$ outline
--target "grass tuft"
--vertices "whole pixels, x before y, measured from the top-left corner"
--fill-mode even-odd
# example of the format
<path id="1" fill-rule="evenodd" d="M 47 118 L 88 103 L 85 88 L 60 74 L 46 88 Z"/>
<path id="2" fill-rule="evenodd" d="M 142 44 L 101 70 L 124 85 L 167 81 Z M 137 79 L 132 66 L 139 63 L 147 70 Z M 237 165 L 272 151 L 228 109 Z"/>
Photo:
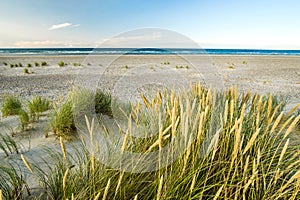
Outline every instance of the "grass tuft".
<path id="1" fill-rule="evenodd" d="M 67 64 L 65 62 L 61 61 L 58 63 L 59 68 L 60 67 L 63 67 Z"/>
<path id="2" fill-rule="evenodd" d="M 41 66 L 48 66 L 48 63 L 46 61 L 42 61 L 41 64 Z"/>
<path id="3" fill-rule="evenodd" d="M 33 97 L 31 101 L 28 104 L 29 112 L 32 120 L 35 121 L 39 121 L 39 119 L 42 113 L 50 109 L 50 101 L 46 99 L 41 97 L 42 96 L 35 96 L 37 97 Z"/>
<path id="4" fill-rule="evenodd" d="M 51 126 L 54 133 L 57 137 L 61 137 L 65 139 L 71 139 L 75 136 L 75 132 L 76 128 L 74 123 L 73 108 L 73 104 L 72 100 L 68 99 L 58 107 L 55 106 L 54 109 L 51 120 Z"/>
<path id="5" fill-rule="evenodd" d="M 17 98 L 13 96 L 7 96 L 5 100 L 1 110 L 3 118 L 4 117 L 6 117 L 12 115 L 18 115 L 20 110 L 22 109 L 22 105 L 20 100 Z"/>

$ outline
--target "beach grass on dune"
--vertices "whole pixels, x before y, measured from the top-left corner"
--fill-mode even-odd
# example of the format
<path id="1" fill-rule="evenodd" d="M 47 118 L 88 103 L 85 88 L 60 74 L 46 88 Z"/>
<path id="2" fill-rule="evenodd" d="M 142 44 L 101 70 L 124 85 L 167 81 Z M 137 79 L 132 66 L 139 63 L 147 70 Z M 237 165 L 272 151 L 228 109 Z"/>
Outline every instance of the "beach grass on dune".
<path id="1" fill-rule="evenodd" d="M 3 105 L 1 111 L 2 112 L 2 116 L 5 117 L 12 115 L 17 115 L 22 107 L 22 103 L 21 102 L 17 97 L 13 96 L 12 97 L 11 95 L 6 97 Z"/>
<path id="2" fill-rule="evenodd" d="M 232 88 L 224 92 L 216 92 L 196 84 L 184 92 L 168 91 L 159 91 L 151 98 L 141 95 L 141 102 L 130 104 L 130 109 L 126 109 L 127 118 L 121 118 L 128 126 L 119 128 L 119 132 L 114 132 L 108 127 L 103 127 L 102 132 L 94 132 L 93 125 L 99 122 L 88 115 L 80 116 L 90 105 L 99 103 L 99 109 L 102 114 L 110 114 L 112 120 L 111 104 L 114 102 L 109 94 L 99 92 L 98 97 L 90 91 L 85 90 L 77 91 L 66 100 L 55 106 L 52 121 L 54 129 L 60 139 L 61 152 L 45 149 L 46 158 L 42 158 L 44 165 L 27 160 L 25 155 L 21 157 L 25 166 L 29 171 L 39 181 L 43 198 L 58 199 L 229 199 L 299 199 L 300 177 L 300 154 L 298 142 L 292 143 L 290 138 L 294 133 L 300 118 L 299 111 L 283 112 L 284 103 L 271 95 L 266 96 L 255 94 L 245 93 L 239 94 L 236 88 Z M 127 172 L 107 166 L 96 159 L 102 152 L 96 151 L 102 148 L 95 147 L 95 151 L 89 152 L 84 143 L 78 142 L 74 143 L 64 142 L 63 138 L 68 131 L 74 131 L 74 113 L 86 120 L 86 130 L 90 135 L 99 134 L 108 135 L 119 134 L 123 139 L 120 146 L 120 153 L 115 159 L 122 157 L 122 152 L 136 152 L 144 154 L 154 152 L 160 155 L 164 152 L 164 148 L 169 147 L 171 152 L 178 148 L 183 138 L 185 150 L 173 162 L 169 156 L 164 166 L 161 159 L 129 166 L 119 163 L 123 169 L 147 169 L 154 164 L 158 168 L 139 173 Z M 12 191 L 16 189 L 18 197 L 27 196 L 31 193 L 25 190 L 27 184 L 20 174 L 16 175 L 12 166 L 11 173 L 21 178 L 18 184 L 10 184 L 11 178 L 7 178 L 0 187 L 5 198 L 17 198 Z M 111 155 L 110 159 L 114 159 L 114 147 L 107 145 L 107 151 Z M 143 138 L 134 137 L 136 130 L 147 136 Z M 7 176 L 0 169 L 0 176 Z M 129 159 L 126 163 L 131 163 L 135 160 Z M 18 189 L 21 183 L 23 190 Z"/>

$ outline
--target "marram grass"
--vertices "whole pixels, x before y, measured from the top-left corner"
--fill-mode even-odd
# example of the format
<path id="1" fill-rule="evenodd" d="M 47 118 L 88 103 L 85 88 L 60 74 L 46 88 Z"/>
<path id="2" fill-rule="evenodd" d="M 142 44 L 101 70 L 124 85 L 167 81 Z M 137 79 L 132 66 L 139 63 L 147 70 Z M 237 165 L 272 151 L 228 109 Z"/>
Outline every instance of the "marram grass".
<path id="1" fill-rule="evenodd" d="M 131 105 L 126 131 L 120 128 L 120 134 L 126 134 L 120 146 L 121 153 L 127 151 L 145 153 L 157 151 L 161 156 L 163 148 L 170 144 L 172 149 L 176 149 L 177 138 L 189 138 L 187 147 L 181 156 L 166 166 L 158 159 L 155 165 L 161 167 L 156 170 L 143 173 L 133 173 L 111 168 L 103 164 L 96 159 L 99 151 L 88 152 L 84 144 L 77 142 L 73 145 L 65 144 L 61 138 L 62 152 L 46 150 L 43 167 L 37 163 L 31 163 L 22 157 L 25 164 L 39 181 L 43 198 L 54 199 L 197 199 L 299 199 L 300 177 L 300 154 L 298 142 L 291 142 L 300 118 L 299 113 L 295 112 L 287 114 L 283 112 L 283 104 L 272 95 L 264 96 L 249 93 L 239 94 L 235 87 L 221 94 L 204 88 L 199 85 L 193 85 L 190 90 L 178 93 L 174 91 L 158 91 L 157 95 L 152 98 L 142 97 L 142 102 Z M 94 119 L 86 117 L 89 134 L 94 135 Z M 145 138 L 135 138 L 133 132 L 139 130 L 143 131 L 147 130 Z M 103 128 L 104 134 L 116 134 L 108 128 Z M 143 166 L 132 166 L 140 168 L 147 168 L 150 163 L 139 163 Z M 5 191 L 9 189 L 0 186 L 0 190 Z M 23 190 L 22 197 L 28 195 Z M 10 198 L 5 196 L 3 191 L 4 198 Z"/>

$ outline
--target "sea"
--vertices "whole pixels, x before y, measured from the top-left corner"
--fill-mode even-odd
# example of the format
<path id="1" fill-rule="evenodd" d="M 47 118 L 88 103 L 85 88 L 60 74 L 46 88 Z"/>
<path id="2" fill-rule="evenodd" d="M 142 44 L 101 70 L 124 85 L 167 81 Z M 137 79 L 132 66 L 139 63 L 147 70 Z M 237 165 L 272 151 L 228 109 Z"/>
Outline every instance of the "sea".
<path id="1" fill-rule="evenodd" d="M 131 55 L 170 55 L 174 54 L 187 55 L 203 55 L 207 54 L 212 55 L 275 55 L 300 56 L 300 50 L 277 50 L 255 49 L 199 49 L 177 48 L 0 48 L 0 56 L 18 56 L 39 55 L 44 56 L 67 55 L 122 55 L 126 54 Z"/>

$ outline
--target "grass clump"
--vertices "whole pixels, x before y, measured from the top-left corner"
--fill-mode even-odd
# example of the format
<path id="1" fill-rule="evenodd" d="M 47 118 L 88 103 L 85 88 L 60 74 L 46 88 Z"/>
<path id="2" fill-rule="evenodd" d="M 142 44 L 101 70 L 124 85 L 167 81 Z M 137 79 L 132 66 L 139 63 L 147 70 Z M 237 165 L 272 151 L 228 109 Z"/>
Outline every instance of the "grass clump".
<path id="1" fill-rule="evenodd" d="M 27 65 L 28 68 L 32 67 L 32 65 L 33 64 L 29 63 Z"/>
<path id="2" fill-rule="evenodd" d="M 23 199 L 27 196 L 30 196 L 29 187 L 27 183 L 26 182 L 24 172 L 19 169 L 14 167 L 14 165 L 10 163 L 8 163 L 4 165 L 0 165 L 0 177 L 1 181 L 0 188 L 0 199 Z"/>
<path id="3" fill-rule="evenodd" d="M 235 67 L 231 65 L 226 68 L 230 69 L 235 69 Z"/>
<path id="4" fill-rule="evenodd" d="M 13 68 L 14 66 L 14 64 L 10 64 L 10 68 Z"/>
<path id="5" fill-rule="evenodd" d="M 125 69 L 129 69 L 128 65 L 125 65 L 124 67 Z"/>
<path id="6" fill-rule="evenodd" d="M 59 67 L 62 67 L 66 65 L 66 63 L 62 61 L 61 60 L 58 64 Z"/>
<path id="7" fill-rule="evenodd" d="M 90 154 L 84 146 L 80 144 L 70 148 L 72 155 L 67 151 L 65 145 L 61 141 L 62 153 L 54 152 L 49 152 L 52 165 L 47 165 L 47 169 L 36 168 L 32 169 L 46 189 L 45 195 L 52 199 L 99 199 L 231 199 L 299 199 L 300 195 L 299 190 L 300 158 L 299 145 L 290 145 L 289 135 L 293 133 L 294 128 L 300 117 L 296 116 L 284 117 L 282 103 L 272 96 L 251 95 L 250 93 L 241 94 L 234 88 L 223 93 L 216 93 L 199 85 L 193 85 L 190 90 L 184 92 L 164 91 L 149 99 L 142 95 L 142 102 L 130 105 L 132 109 L 128 116 L 128 125 L 119 134 L 129 134 L 121 140 L 120 150 L 114 158 L 115 145 L 107 145 L 109 157 L 118 164 L 119 168 L 114 169 L 99 162 L 95 158 L 102 155 L 96 148 Z M 121 153 L 127 151 L 143 153 L 153 152 L 158 154 L 158 158 L 147 162 L 136 163 L 126 155 Z M 190 141 L 180 156 L 175 160 L 160 168 L 161 162 L 159 155 L 162 154 L 171 160 L 173 155 L 172 151 L 183 147 L 180 138 L 185 142 Z M 93 133 L 90 121 L 86 120 L 88 134 L 99 134 L 103 137 L 118 134 L 108 128 L 103 128 L 103 132 Z M 134 138 L 134 131 L 139 131 L 139 124 L 147 128 L 140 130 L 158 133 L 144 138 Z M 147 169 L 156 166 L 155 170 L 139 173 L 121 170 L 128 164 L 135 169 Z M 170 146 L 170 154 L 165 154 L 164 147 Z M 116 161 L 121 157 L 127 160 L 126 164 Z M 135 130 L 131 124 L 135 122 Z"/>
<path id="8" fill-rule="evenodd" d="M 73 117 L 74 112 L 73 107 L 73 103 L 71 99 L 68 99 L 58 107 L 54 106 L 54 112 L 52 115 L 51 122 L 51 126 L 54 133 L 57 137 L 61 137 L 65 139 L 70 139 L 74 137 L 75 135 L 75 131 L 76 129 L 74 121 L 74 115 Z"/>
<path id="9" fill-rule="evenodd" d="M 3 62 L 3 65 L 6 66 L 9 64 L 7 62 Z"/>
<path id="10" fill-rule="evenodd" d="M 24 74 L 30 74 L 28 68 L 24 68 L 23 71 Z"/>
<path id="11" fill-rule="evenodd" d="M 82 66 L 81 63 L 73 63 L 73 66 L 76 67 Z"/>
<path id="12" fill-rule="evenodd" d="M 2 134 L 1 132 L 0 135 L 0 150 L 2 150 L 8 158 L 8 156 L 15 153 L 18 154 L 20 153 L 19 149 L 20 147 L 11 136 Z"/>
<path id="13" fill-rule="evenodd" d="M 44 61 L 42 61 L 41 64 L 41 66 L 48 66 L 48 63 Z"/>
<path id="14" fill-rule="evenodd" d="M 41 97 L 42 96 L 35 96 L 37 97 L 33 97 L 31 101 L 28 104 L 29 112 L 32 120 L 35 121 L 39 121 L 39 119 L 43 112 L 44 112 L 50 109 L 50 101 L 46 99 Z"/>
<path id="15" fill-rule="evenodd" d="M 6 117 L 12 115 L 18 115 L 20 110 L 22 109 L 22 105 L 20 100 L 17 98 L 13 96 L 7 96 L 5 100 L 1 110 L 3 118 L 4 117 Z"/>
<path id="16" fill-rule="evenodd" d="M 41 65 L 37 62 L 34 62 L 35 67 L 39 67 Z"/>
<path id="17" fill-rule="evenodd" d="M 46 199 L 169 199 L 300 199 L 300 193 L 299 189 L 300 159 L 299 144 L 291 144 L 290 139 L 300 118 L 298 114 L 294 115 L 294 110 L 290 116 L 284 113 L 283 103 L 271 95 L 266 96 L 248 93 L 239 94 L 236 88 L 232 88 L 224 92 L 215 92 L 198 84 L 185 91 L 159 91 L 152 98 L 146 98 L 143 94 L 140 102 L 132 103 L 130 111 L 127 115 L 126 127 L 117 126 L 119 133 L 100 122 L 99 130 L 93 126 L 94 122 L 90 117 L 86 117 L 86 130 L 89 135 L 94 136 L 90 138 L 94 147 L 77 142 L 72 146 L 66 146 L 61 138 L 61 152 L 51 149 L 45 152 L 44 162 L 30 163 L 22 156 L 22 160 L 29 170 L 38 180 L 42 187 L 39 195 Z M 74 112 L 74 99 L 78 100 L 79 113 L 92 105 L 95 97 L 95 107 L 97 94 L 87 90 L 80 90 L 73 94 L 55 110 L 54 129 L 57 135 L 59 129 L 64 133 L 73 133 L 75 129 L 73 116 Z M 99 91 L 100 105 L 99 112 L 103 113 L 113 100 L 109 94 Z M 96 159 L 106 156 L 118 167 L 113 167 Z M 111 136 L 108 142 L 100 143 L 92 140 L 98 136 L 104 138 Z M 153 159 L 142 159 L 149 153 L 153 153 Z M 138 153 L 128 157 L 127 152 L 140 153 L 141 157 L 137 160 Z M 184 149 L 173 161 L 177 149 Z M 147 137 L 136 137 L 136 135 L 145 133 Z M 134 170 L 146 170 L 141 173 Z M 66 137 L 63 133 L 58 137 Z M 117 136 L 117 142 L 112 141 Z M 103 146 L 108 149 L 103 152 Z M 166 163 L 162 162 L 165 157 Z M 40 163 L 45 163 L 42 167 Z"/>
<path id="18" fill-rule="evenodd" d="M 19 118 L 20 127 L 22 131 L 24 131 L 28 129 L 29 128 L 30 120 L 29 116 L 27 112 L 25 110 L 21 109 L 18 114 Z"/>
<path id="19" fill-rule="evenodd" d="M 95 94 L 95 108 L 96 114 L 103 114 L 105 115 L 112 116 L 112 98 L 111 94 L 98 89 Z"/>

